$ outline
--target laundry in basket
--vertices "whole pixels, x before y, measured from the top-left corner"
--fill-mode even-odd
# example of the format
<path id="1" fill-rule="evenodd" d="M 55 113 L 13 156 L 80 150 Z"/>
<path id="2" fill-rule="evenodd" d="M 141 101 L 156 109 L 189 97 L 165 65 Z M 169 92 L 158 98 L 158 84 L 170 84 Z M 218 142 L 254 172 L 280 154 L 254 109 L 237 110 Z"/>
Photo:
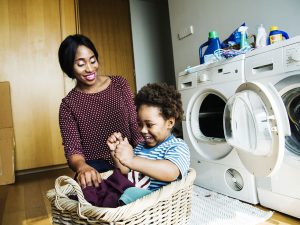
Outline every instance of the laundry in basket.
<path id="1" fill-rule="evenodd" d="M 191 213 L 191 203 L 193 183 L 197 174 L 194 169 L 190 168 L 187 176 L 179 180 L 173 182 L 129 204 L 115 208 L 97 207 L 92 205 L 84 199 L 84 198 L 81 188 L 75 180 L 67 176 L 62 176 L 56 179 L 55 185 L 55 189 L 49 190 L 47 196 L 51 203 L 53 224 L 112 224 L 119 225 L 123 224 L 130 225 L 147 225 L 151 224 L 156 225 L 180 225 L 189 224 Z M 105 179 L 113 173 L 111 171 L 101 174 L 102 178 Z M 70 195 L 77 195 L 78 201 L 69 198 Z"/>

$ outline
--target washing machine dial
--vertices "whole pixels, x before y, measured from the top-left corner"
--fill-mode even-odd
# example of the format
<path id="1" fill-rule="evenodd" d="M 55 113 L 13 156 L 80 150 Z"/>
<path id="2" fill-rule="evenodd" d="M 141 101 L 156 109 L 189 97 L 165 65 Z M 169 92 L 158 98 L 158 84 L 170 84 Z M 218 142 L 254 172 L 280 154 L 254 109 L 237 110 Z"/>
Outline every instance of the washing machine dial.
<path id="1" fill-rule="evenodd" d="M 204 73 L 200 74 L 198 74 L 197 79 L 197 83 L 201 83 L 209 81 L 209 77 L 208 74 Z"/>
<path id="2" fill-rule="evenodd" d="M 292 55 L 291 57 L 292 59 L 293 60 L 297 62 L 300 62 L 300 49 L 297 49 Z"/>
<path id="3" fill-rule="evenodd" d="M 295 44 L 290 46 L 285 49 L 285 66 L 287 69 L 287 71 L 296 70 L 294 69 L 299 69 L 300 65 L 300 44 Z"/>

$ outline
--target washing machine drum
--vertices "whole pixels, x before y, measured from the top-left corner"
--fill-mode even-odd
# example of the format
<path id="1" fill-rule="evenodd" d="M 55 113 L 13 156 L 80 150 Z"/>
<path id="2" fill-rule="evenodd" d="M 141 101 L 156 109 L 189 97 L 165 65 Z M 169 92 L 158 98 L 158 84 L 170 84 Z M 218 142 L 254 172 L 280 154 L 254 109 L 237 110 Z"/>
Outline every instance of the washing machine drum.
<path id="1" fill-rule="evenodd" d="M 291 136 L 286 137 L 286 149 L 291 152 L 298 156 L 300 156 L 300 88 L 296 88 L 289 91 L 282 96 L 282 98 L 286 108 L 290 124 L 291 132 Z"/>

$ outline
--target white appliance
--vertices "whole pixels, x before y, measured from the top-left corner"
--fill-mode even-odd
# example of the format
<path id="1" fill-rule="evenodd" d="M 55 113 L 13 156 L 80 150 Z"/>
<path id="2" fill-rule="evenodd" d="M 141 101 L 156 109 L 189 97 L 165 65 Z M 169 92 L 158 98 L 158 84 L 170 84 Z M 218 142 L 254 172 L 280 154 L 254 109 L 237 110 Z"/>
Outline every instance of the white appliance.
<path id="1" fill-rule="evenodd" d="M 285 138 L 285 149 L 277 154 L 284 159 L 278 160 L 278 170 L 269 177 L 257 179 L 257 187 L 259 200 L 260 204 L 269 208 L 300 218 L 300 36 L 271 45 L 251 52 L 246 55 L 245 64 L 245 80 L 251 82 L 255 82 L 266 87 L 270 85 L 276 88 L 280 95 L 286 107 L 280 108 L 282 114 L 288 115 L 291 135 Z M 271 140 L 274 144 L 275 140 Z"/>
<path id="2" fill-rule="evenodd" d="M 187 69 L 179 74 L 177 83 L 179 92 L 181 92 L 184 110 L 183 131 L 184 139 L 190 147 L 191 155 L 191 167 L 196 168 L 197 174 L 195 184 L 214 191 L 254 204 L 258 203 L 255 180 L 254 176 L 247 171 L 241 162 L 236 150 L 226 142 L 224 134 L 223 118 L 223 114 L 226 103 L 230 97 L 234 95 L 236 90 L 244 81 L 244 55 L 232 59 L 207 65 L 201 65 Z"/>

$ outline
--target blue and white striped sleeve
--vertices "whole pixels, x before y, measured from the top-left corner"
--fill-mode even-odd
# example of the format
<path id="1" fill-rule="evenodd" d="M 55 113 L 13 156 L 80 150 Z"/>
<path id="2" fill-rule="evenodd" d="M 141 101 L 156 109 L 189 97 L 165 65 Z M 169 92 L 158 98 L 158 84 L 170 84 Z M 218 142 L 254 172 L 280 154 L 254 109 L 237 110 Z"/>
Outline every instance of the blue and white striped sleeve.
<path id="1" fill-rule="evenodd" d="M 180 170 L 181 176 L 179 177 L 186 176 L 190 166 L 190 152 L 188 146 L 184 141 L 179 139 L 180 141 L 173 142 L 172 144 L 168 149 L 165 155 L 165 159 L 169 160 L 175 164 L 178 168 Z"/>

